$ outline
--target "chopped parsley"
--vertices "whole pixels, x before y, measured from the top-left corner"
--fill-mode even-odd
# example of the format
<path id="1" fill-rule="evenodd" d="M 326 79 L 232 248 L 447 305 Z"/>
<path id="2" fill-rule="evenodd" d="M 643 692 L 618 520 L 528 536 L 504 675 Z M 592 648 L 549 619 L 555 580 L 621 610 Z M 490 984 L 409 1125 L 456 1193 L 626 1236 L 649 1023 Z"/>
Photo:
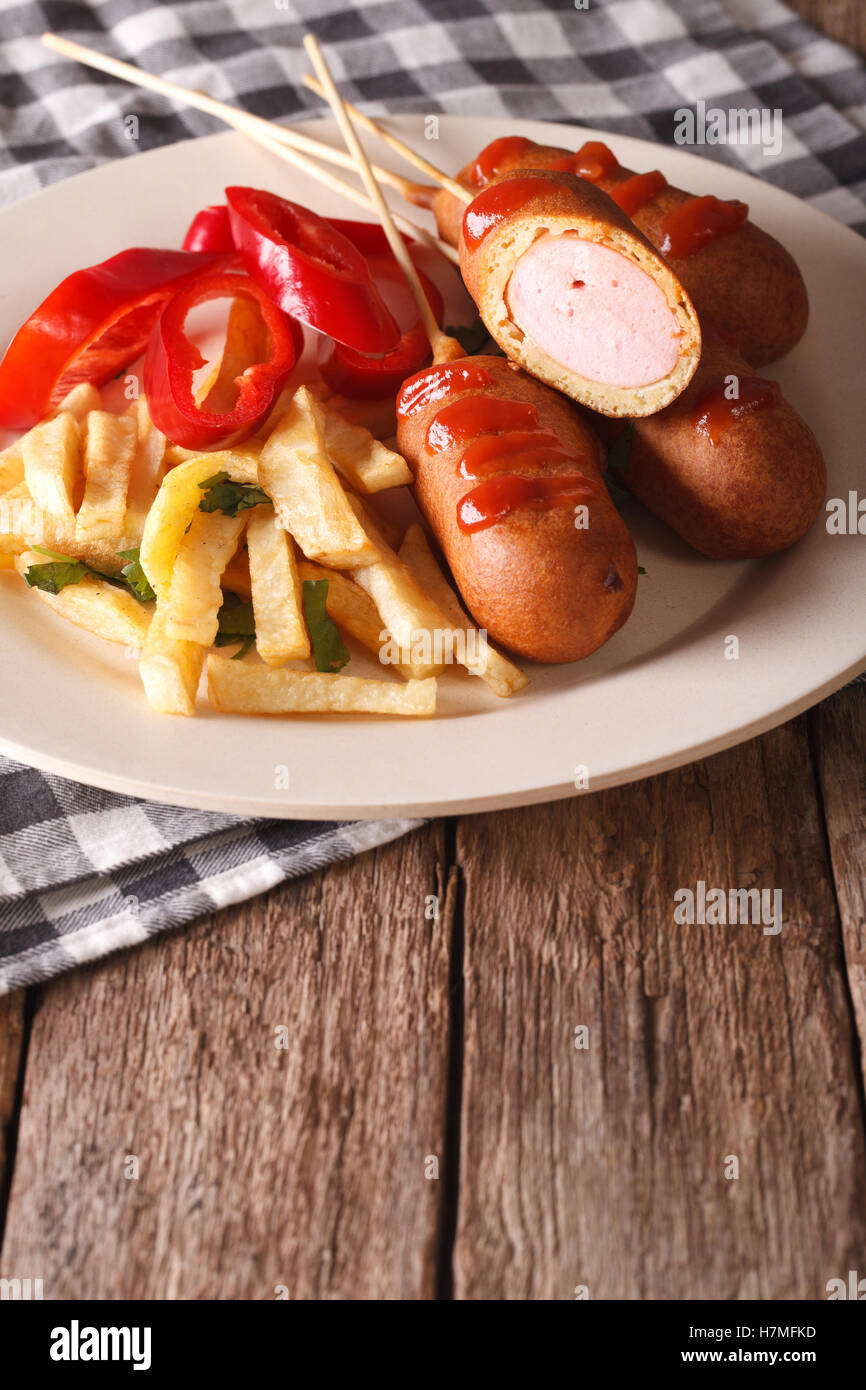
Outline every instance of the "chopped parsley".
<path id="1" fill-rule="evenodd" d="M 80 582 L 89 575 L 105 581 L 130 593 L 141 602 L 150 602 L 156 597 L 140 564 L 139 549 L 119 552 L 120 557 L 129 561 L 119 576 L 100 572 L 81 560 L 54 552 L 45 547 L 34 545 L 31 549 L 48 557 L 49 563 L 30 565 L 23 575 L 27 585 L 53 595 L 59 594 L 64 588 Z"/>
<path id="2" fill-rule="evenodd" d="M 255 623 L 252 602 L 243 600 L 232 591 L 224 591 L 224 599 L 218 615 L 218 630 L 214 645 L 220 647 L 242 644 L 232 660 L 242 659 L 251 648 L 255 640 Z"/>
<path id="3" fill-rule="evenodd" d="M 140 561 L 140 552 L 139 548 L 118 552 L 119 556 L 125 559 L 130 563 L 123 567 L 121 573 L 128 586 L 136 598 L 143 602 L 153 601 L 156 597 Z"/>
<path id="4" fill-rule="evenodd" d="M 337 628 L 327 613 L 326 606 L 329 584 L 329 580 L 303 580 L 303 605 L 306 622 L 312 644 L 316 670 L 324 672 L 338 672 L 350 661 L 350 654 Z"/>
<path id="5" fill-rule="evenodd" d="M 264 504 L 271 504 L 271 499 L 258 484 L 239 483 L 231 481 L 229 473 L 222 471 L 205 480 L 198 485 L 204 494 L 199 504 L 199 510 L 206 513 L 219 512 L 230 517 L 236 517 L 239 512 Z"/>

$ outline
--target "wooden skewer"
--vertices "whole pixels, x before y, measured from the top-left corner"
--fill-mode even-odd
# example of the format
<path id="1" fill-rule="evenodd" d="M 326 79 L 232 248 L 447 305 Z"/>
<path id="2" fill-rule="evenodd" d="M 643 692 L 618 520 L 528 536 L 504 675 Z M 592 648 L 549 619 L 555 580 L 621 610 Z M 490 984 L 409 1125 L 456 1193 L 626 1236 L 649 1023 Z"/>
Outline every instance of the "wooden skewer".
<path id="1" fill-rule="evenodd" d="M 190 89 L 51 33 L 44 33 L 41 40 L 43 45 L 60 54 L 137 86 L 152 90 L 212 115 L 359 206 L 375 212 L 376 208 L 361 191 L 307 159 L 301 151 L 306 151 L 344 168 L 355 169 L 355 162 L 349 155 L 313 138 L 269 122 L 198 91 Z M 395 214 L 398 224 L 410 235 L 433 247 L 456 265 L 460 257 L 451 246 L 408 219 Z M 402 193 L 410 186 L 409 181 L 376 165 L 376 176 Z"/>
<path id="2" fill-rule="evenodd" d="M 420 281 L 417 271 L 395 226 L 389 209 L 350 119 L 315 36 L 308 34 L 303 40 L 305 49 L 320 80 L 329 103 L 372 202 L 375 207 L 392 251 L 405 276 L 413 296 L 432 350 L 434 362 L 446 362 L 466 355 L 461 345 L 439 328 Z"/>
<path id="3" fill-rule="evenodd" d="M 258 144 L 279 158 L 299 169 L 318 182 L 331 189 L 363 209 L 375 213 L 379 212 L 371 200 L 360 190 L 314 162 L 299 151 L 256 133 L 242 131 Z M 409 235 L 434 249 L 454 264 L 459 266 L 459 254 L 456 249 L 401 214 L 392 211 L 394 222 Z"/>
<path id="4" fill-rule="evenodd" d="M 346 109 L 357 123 L 370 133 L 378 137 L 393 150 L 464 203 L 473 201 L 473 193 L 421 155 L 374 120 L 363 113 L 345 99 L 341 98 Z M 327 100 L 326 91 L 323 84 L 308 74 L 303 76 L 302 81 L 307 88 Z M 378 179 L 378 170 L 373 166 Z"/>
<path id="5" fill-rule="evenodd" d="M 355 165 L 350 155 L 313 137 L 266 120 L 192 87 L 187 87 L 132 65 L 56 34 L 42 34 L 42 43 L 48 48 L 88 67 L 165 96 L 213 116 L 238 130 L 258 131 L 262 135 L 346 169 L 354 169 Z M 417 186 L 401 175 L 375 164 L 376 178 L 405 196 L 407 190 Z"/>

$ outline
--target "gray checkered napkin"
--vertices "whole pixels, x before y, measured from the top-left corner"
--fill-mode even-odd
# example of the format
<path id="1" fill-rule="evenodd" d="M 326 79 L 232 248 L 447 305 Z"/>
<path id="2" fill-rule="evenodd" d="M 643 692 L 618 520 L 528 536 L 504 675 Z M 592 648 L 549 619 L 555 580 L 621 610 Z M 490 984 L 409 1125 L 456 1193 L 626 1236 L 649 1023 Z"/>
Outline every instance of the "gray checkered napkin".
<path id="1" fill-rule="evenodd" d="M 293 119 L 319 107 L 298 83 L 306 67 L 299 40 L 309 28 L 318 34 L 349 97 L 370 113 L 412 111 L 568 120 L 669 143 L 676 109 L 698 101 L 784 110 L 786 136 L 783 154 L 770 163 L 748 146 L 707 147 L 706 154 L 763 175 L 862 232 L 866 232 L 866 72 L 854 53 L 822 37 L 775 0 L 596 0 L 580 11 L 572 0 L 287 0 L 207 0 L 148 5 L 140 0 L 4 2 L 0 15 L 0 197 L 6 203 L 103 161 L 131 154 L 121 118 L 129 101 L 129 88 L 50 54 L 37 41 L 42 30 L 52 29 L 274 119 Z M 174 808 L 101 792 L 0 759 L 0 993 L 34 983 L 400 835 L 418 822 L 331 823 L 265 822 Z M 160 97 L 136 90 L 140 150 L 212 131 L 214 122 L 194 111 L 174 110 Z"/>

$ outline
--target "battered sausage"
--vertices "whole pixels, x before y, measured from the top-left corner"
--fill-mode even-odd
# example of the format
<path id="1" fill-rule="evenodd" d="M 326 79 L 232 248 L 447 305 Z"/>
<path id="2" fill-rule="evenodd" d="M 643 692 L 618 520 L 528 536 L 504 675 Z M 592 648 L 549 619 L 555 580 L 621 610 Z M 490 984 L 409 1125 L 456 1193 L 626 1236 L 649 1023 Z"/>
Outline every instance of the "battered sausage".
<path id="1" fill-rule="evenodd" d="M 636 227 L 662 252 L 690 297 L 702 321 L 705 315 L 735 337 L 743 357 L 754 367 L 766 364 L 789 352 L 805 332 L 809 311 L 806 287 L 795 261 L 780 243 L 749 221 L 683 257 L 665 249 L 666 218 L 693 200 L 693 196 L 660 180 L 663 186 L 629 214 Z M 602 158 L 594 169 L 564 148 L 538 145 L 514 136 L 492 144 L 456 177 L 473 191 L 485 186 L 488 169 L 494 179 L 533 169 L 585 168 L 594 175 L 594 184 L 609 194 L 638 177 L 630 170 Z M 434 211 L 441 236 L 459 246 L 464 206 L 448 191 L 418 184 L 411 200 Z"/>
<path id="2" fill-rule="evenodd" d="M 698 370 L 683 396 L 657 416 L 633 421 L 633 434 L 618 451 L 623 466 L 610 473 L 693 547 L 708 557 L 727 559 L 757 558 L 785 549 L 803 536 L 823 508 L 827 473 L 820 447 L 808 426 L 773 384 L 752 376 L 747 362 L 705 323 L 703 355 Z"/>
<path id="3" fill-rule="evenodd" d="M 606 194 L 573 174 L 529 170 L 496 181 L 466 208 L 460 247 L 462 276 L 490 333 L 507 355 L 534 376 L 597 411 L 613 416 L 652 414 L 677 397 L 693 375 L 700 354 L 700 326 L 690 300 L 669 267 Z"/>
<path id="4" fill-rule="evenodd" d="M 561 663 L 582 659 L 606 642 L 625 622 L 635 601 L 637 566 L 634 544 L 602 481 L 600 442 L 568 403 L 500 357 L 476 357 L 425 369 L 405 382 L 398 399 L 398 445 L 414 474 L 414 493 L 442 548 L 461 593 L 476 623 L 494 640 L 529 660 Z M 542 509 L 534 502 L 520 503 L 492 523 L 472 529 L 480 508 L 472 500 L 485 485 L 508 488 L 516 476 L 518 485 L 565 488 L 561 504 Z M 464 419 L 477 413 L 484 429 L 463 431 L 454 423 L 455 405 Z"/>

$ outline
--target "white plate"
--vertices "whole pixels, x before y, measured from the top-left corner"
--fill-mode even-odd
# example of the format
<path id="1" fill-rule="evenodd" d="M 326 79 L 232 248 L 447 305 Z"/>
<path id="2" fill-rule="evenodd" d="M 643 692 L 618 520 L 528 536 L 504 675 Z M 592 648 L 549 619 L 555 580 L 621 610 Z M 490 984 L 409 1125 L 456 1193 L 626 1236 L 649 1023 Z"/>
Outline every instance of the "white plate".
<path id="1" fill-rule="evenodd" d="M 586 766 L 592 789 L 623 783 L 713 753 L 779 724 L 833 691 L 866 666 L 866 537 L 829 535 L 821 520 L 794 550 L 761 562 L 719 563 L 700 558 L 635 504 L 626 513 L 645 569 L 635 610 L 624 630 L 596 655 L 575 666 L 534 668 L 529 690 L 510 701 L 497 700 L 475 679 L 448 674 L 440 683 L 440 716 L 426 721 L 318 717 L 272 720 L 215 715 L 203 704 L 195 721 L 160 717 L 147 710 L 134 664 L 108 644 L 79 634 L 34 601 L 15 576 L 2 575 L 0 750 L 37 767 L 113 790 L 190 806 L 273 817 L 356 818 L 475 811 L 539 802 L 574 794 L 575 767 Z M 749 202 L 754 220 L 788 246 L 804 272 L 813 311 L 807 335 L 792 355 L 770 370 L 816 432 L 828 462 L 830 497 L 846 497 L 863 478 L 864 400 L 866 244 L 854 233 L 768 184 L 677 149 L 564 125 L 441 117 L 437 145 L 424 141 L 422 117 L 402 117 L 389 123 L 408 140 L 454 171 L 495 136 L 511 132 L 576 149 L 584 139 L 601 138 L 633 169 L 659 167 L 676 186 Z M 328 214 L 354 216 L 350 206 L 232 133 L 185 142 L 102 167 L 13 205 L 0 218 L 7 276 L 0 301 L 0 337 L 3 341 L 66 273 L 132 245 L 178 246 L 194 210 L 221 199 L 226 183 L 266 186 Z M 338 142 L 330 120 L 299 126 Z M 739 638 L 739 660 L 725 659 L 725 638 Z M 376 158 L 399 169 L 399 161 L 376 147 Z"/>

